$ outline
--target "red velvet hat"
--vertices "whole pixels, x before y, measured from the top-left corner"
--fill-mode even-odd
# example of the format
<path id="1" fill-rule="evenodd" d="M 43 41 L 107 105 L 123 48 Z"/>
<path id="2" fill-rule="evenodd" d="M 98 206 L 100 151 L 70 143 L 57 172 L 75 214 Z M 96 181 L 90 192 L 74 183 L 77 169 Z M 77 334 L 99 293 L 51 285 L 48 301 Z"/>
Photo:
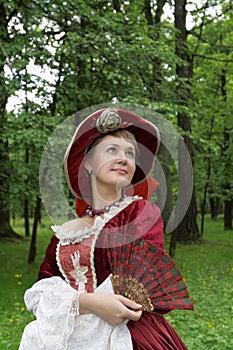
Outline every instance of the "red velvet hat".
<path id="1" fill-rule="evenodd" d="M 132 133 L 136 139 L 139 150 L 139 162 L 136 166 L 136 170 L 131 184 L 136 185 L 144 181 L 148 176 L 152 168 L 159 144 L 159 133 L 156 127 L 150 122 L 131 112 L 122 109 L 112 108 L 105 108 L 95 112 L 82 121 L 76 130 L 74 135 L 68 147 L 65 155 L 64 164 L 67 180 L 70 190 L 75 197 L 87 200 L 91 198 L 91 195 L 88 178 L 84 166 L 84 160 L 88 147 L 102 134 L 110 133 L 118 129 L 124 129 Z"/>

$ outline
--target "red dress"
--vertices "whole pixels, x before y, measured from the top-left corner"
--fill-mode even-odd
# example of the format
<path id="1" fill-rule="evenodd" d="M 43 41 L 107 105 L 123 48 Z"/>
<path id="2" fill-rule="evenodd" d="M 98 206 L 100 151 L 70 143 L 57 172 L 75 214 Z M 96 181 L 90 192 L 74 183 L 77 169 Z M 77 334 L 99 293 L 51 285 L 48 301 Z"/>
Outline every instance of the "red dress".
<path id="1" fill-rule="evenodd" d="M 145 240 L 150 242 L 161 249 L 164 249 L 163 228 L 163 224 L 160 213 L 159 208 L 150 202 L 146 200 L 139 199 L 132 202 L 106 222 L 104 226 L 99 233 L 95 242 L 94 257 L 94 267 L 96 282 L 97 285 L 101 284 L 111 273 L 104 245 L 106 234 L 110 234 L 116 231 L 123 235 L 136 238 L 141 237 Z M 138 350 L 183 350 L 187 348 L 170 324 L 162 315 L 162 311 L 157 310 L 158 313 L 143 312 L 139 321 L 129 321 L 127 325 L 132 338 L 133 349 Z M 38 280 L 54 276 L 58 276 L 68 278 L 61 266 L 62 258 L 58 262 L 58 247 L 60 243 L 58 238 L 54 234 L 47 249 L 45 258 L 41 265 Z M 87 283 L 87 291 L 92 291 L 89 281 Z M 60 254 L 62 257 L 62 250 L 61 249 Z M 76 244 L 73 241 L 73 246 Z"/>

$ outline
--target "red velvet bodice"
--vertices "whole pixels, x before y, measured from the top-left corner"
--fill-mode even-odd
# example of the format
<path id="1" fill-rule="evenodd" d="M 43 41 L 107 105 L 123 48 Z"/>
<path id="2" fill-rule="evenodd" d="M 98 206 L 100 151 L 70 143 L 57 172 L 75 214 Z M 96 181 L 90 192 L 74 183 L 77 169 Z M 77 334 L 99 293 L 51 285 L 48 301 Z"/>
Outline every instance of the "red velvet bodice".
<path id="1" fill-rule="evenodd" d="M 106 244 L 106 236 L 113 232 L 117 232 L 130 239 L 140 237 L 163 249 L 163 224 L 159 209 L 159 208 L 150 202 L 145 200 L 138 200 L 133 202 L 108 221 L 100 232 L 94 248 L 94 265 L 97 283 L 97 285 L 101 284 L 111 272 L 108 263 L 105 250 Z M 91 246 L 90 242 L 93 238 L 90 237 L 90 241 L 82 241 L 81 244 L 74 244 L 66 245 L 62 247 L 58 247 L 59 256 L 61 252 L 63 262 L 62 263 L 62 268 L 58 260 L 62 258 L 56 258 L 57 245 L 59 244 L 59 240 L 54 234 L 47 249 L 45 258 L 41 265 L 39 273 L 38 279 L 54 276 L 60 276 L 67 279 L 68 278 L 72 286 L 77 289 L 77 286 L 74 277 L 70 273 L 73 269 L 73 265 L 71 256 L 76 252 L 81 250 L 83 254 L 80 254 L 80 265 L 89 267 L 86 276 L 88 277 L 87 290 L 91 292 L 93 283 L 93 273 L 90 260 L 91 252 Z"/>

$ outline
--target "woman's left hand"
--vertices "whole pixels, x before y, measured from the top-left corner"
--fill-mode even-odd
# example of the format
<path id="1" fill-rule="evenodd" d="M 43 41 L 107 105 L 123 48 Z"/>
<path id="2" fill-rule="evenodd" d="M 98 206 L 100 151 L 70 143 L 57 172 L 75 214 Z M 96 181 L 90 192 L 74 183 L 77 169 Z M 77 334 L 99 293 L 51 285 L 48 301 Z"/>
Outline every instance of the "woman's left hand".
<path id="1" fill-rule="evenodd" d="M 123 296 L 115 294 L 109 293 L 87 293 L 79 296 L 80 310 L 80 314 L 92 313 L 98 316 L 106 322 L 112 326 L 119 325 L 127 319 L 135 321 L 139 320 L 142 314 L 142 306 L 127 298 Z"/>

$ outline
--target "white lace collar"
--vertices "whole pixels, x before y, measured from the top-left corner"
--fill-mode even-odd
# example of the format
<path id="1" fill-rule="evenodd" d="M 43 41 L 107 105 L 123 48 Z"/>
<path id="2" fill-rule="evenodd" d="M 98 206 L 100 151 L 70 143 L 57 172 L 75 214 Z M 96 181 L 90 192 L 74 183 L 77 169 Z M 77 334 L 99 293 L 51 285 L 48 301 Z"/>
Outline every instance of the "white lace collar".
<path id="1" fill-rule="evenodd" d="M 60 241 L 60 245 L 65 245 L 78 243 L 88 238 L 101 230 L 105 225 L 110 220 L 121 211 L 131 204 L 131 203 L 135 201 L 143 198 L 137 195 L 132 197 L 130 196 L 125 197 L 123 201 L 121 202 L 119 206 L 112 206 L 109 212 L 103 214 L 103 216 L 97 216 L 95 220 L 93 225 L 90 227 L 86 227 L 82 230 L 80 230 L 76 231 L 72 230 L 68 232 L 65 230 L 60 226 L 55 225 L 51 227 L 54 232 L 56 236 Z"/>

